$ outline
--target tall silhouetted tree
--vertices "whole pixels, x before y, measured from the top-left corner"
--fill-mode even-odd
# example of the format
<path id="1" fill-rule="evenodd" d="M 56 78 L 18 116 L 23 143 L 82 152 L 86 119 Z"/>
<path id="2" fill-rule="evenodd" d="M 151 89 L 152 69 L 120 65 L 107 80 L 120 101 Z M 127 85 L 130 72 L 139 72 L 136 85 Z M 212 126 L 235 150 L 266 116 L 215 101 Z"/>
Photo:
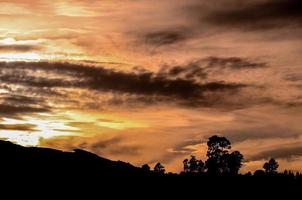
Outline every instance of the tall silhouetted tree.
<path id="1" fill-rule="evenodd" d="M 273 158 L 270 159 L 270 160 L 263 165 L 263 169 L 264 168 L 266 173 L 276 173 L 279 166 L 278 162 Z"/>
<path id="2" fill-rule="evenodd" d="M 231 144 L 229 140 L 224 137 L 216 136 L 217 135 L 210 137 L 207 143 L 208 149 L 207 154 L 208 160 L 206 161 L 206 165 L 208 172 L 208 173 L 213 175 L 215 174 L 217 175 L 225 173 L 226 169 L 227 154 L 231 148 Z"/>
<path id="3" fill-rule="evenodd" d="M 229 149 L 231 149 L 231 144 L 229 140 L 224 137 L 221 137 L 216 135 L 209 138 L 207 144 L 208 148 L 207 155 L 209 157 L 219 157 L 225 155 L 227 152 L 228 154 Z"/>
<path id="4" fill-rule="evenodd" d="M 198 171 L 198 161 L 195 156 L 192 155 L 190 160 L 189 161 L 189 168 L 191 173 L 194 173 Z"/>
<path id="5" fill-rule="evenodd" d="M 154 167 L 154 172 L 158 173 L 163 174 L 165 173 L 165 169 L 163 165 L 161 163 L 157 163 Z"/>
<path id="6" fill-rule="evenodd" d="M 187 159 L 186 158 L 183 162 L 183 169 L 185 173 L 188 173 L 190 171 L 189 164 L 189 160 Z"/>
<path id="7" fill-rule="evenodd" d="M 228 159 L 228 163 L 229 173 L 232 175 L 237 175 L 242 165 L 243 157 L 243 156 L 239 151 L 235 151 L 230 154 L 229 153 Z"/>
<path id="8" fill-rule="evenodd" d="M 242 166 L 243 156 L 239 151 L 237 151 L 230 153 L 231 145 L 230 141 L 224 137 L 216 136 L 217 135 L 210 137 L 207 143 L 208 147 L 207 156 L 208 156 L 208 160 L 206 161 L 206 165 L 207 171 L 209 174 L 216 175 L 220 175 L 227 174 L 234 175 L 238 174 L 239 171 L 241 166 Z"/>
<path id="9" fill-rule="evenodd" d="M 204 173 L 205 171 L 205 164 L 202 160 L 198 160 L 197 172 L 200 173 Z"/>

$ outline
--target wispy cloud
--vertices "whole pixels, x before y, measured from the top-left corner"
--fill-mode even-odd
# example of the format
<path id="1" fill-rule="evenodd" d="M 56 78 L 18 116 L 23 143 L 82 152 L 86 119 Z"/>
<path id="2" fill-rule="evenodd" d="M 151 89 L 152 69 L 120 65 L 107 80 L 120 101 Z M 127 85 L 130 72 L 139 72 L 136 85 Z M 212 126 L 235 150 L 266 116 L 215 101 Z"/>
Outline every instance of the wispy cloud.
<path id="1" fill-rule="evenodd" d="M 100 67 L 90 66 L 78 64 L 60 63 L 35 62 L 33 63 L 23 62 L 7 63 L 1 63 L 1 76 L 2 82 L 30 87 L 47 88 L 80 88 L 100 91 L 101 92 L 115 92 L 131 94 L 174 98 L 190 102 L 191 101 L 198 101 L 204 98 L 203 95 L 205 93 L 230 91 L 235 92 L 242 88 L 247 86 L 239 83 L 211 82 L 207 82 L 201 83 L 187 77 L 181 78 L 175 78 L 175 75 L 170 73 L 166 74 L 161 72 L 157 73 L 148 72 L 144 73 L 127 72 L 117 71 Z M 39 72 L 39 76 L 34 76 L 35 72 Z M 62 75 L 66 80 L 57 77 Z M 72 79 L 75 75 L 79 79 Z M 53 73 L 53 77 L 48 75 Z M 194 73 L 198 73 L 196 69 Z"/>
<path id="2" fill-rule="evenodd" d="M 274 1 L 256 1 L 250 2 L 248 1 L 238 6 L 235 2 L 230 6 L 225 9 L 222 7 L 218 9 L 209 15 L 207 19 L 209 22 L 223 26 L 236 27 L 249 30 L 260 30 L 280 28 L 287 27 L 291 27 L 300 26 L 302 17 L 301 13 L 302 7 L 301 1 L 297 0 L 278 0 Z"/>

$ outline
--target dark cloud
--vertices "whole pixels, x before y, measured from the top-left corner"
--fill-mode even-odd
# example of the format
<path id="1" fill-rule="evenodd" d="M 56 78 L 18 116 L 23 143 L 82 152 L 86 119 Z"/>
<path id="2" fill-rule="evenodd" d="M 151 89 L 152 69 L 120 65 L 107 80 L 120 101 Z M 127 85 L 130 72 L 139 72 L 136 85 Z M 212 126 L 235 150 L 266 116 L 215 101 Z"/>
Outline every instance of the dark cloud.
<path id="1" fill-rule="evenodd" d="M 35 96 L 27 96 L 15 94 L 12 90 L 10 93 L 6 94 L 0 94 L 0 102 L 1 100 L 0 111 L 1 117 L 5 116 L 16 117 L 21 117 L 22 114 L 30 114 L 47 112 L 51 112 L 51 109 L 47 104 L 44 98 L 42 98 Z M 31 95 L 33 94 L 28 94 Z"/>
<path id="2" fill-rule="evenodd" d="M 210 72 L 215 72 L 222 69 L 237 70 L 250 70 L 259 68 L 263 68 L 267 67 L 267 63 L 254 61 L 250 59 L 237 57 L 208 57 L 192 61 L 187 64 L 174 66 L 173 67 L 169 66 L 163 66 L 161 70 L 159 75 L 165 77 L 180 78 L 184 79 L 202 81 L 207 79 Z"/>
<path id="3" fill-rule="evenodd" d="M 178 102 L 174 102 L 178 100 L 176 99 L 171 99 L 171 97 L 155 96 L 136 95 L 121 94 L 117 95 L 114 95 L 108 102 L 107 101 L 108 105 L 119 106 L 125 106 L 133 108 L 141 108 L 147 105 L 153 105 L 170 102 L 176 103 L 180 103 Z"/>
<path id="4" fill-rule="evenodd" d="M 225 7 L 219 7 L 211 12 L 203 21 L 222 26 L 237 27 L 242 29 L 253 30 L 259 30 L 272 29 L 291 26 L 295 27 L 297 26 L 301 27 L 302 17 L 302 2 L 299 0 L 264 0 L 262 1 L 250 1 L 240 2 L 232 1 Z"/>
<path id="5" fill-rule="evenodd" d="M 36 126 L 31 124 L 0 124 L 0 130 L 5 130 L 20 131 L 36 131 Z"/>
<path id="6" fill-rule="evenodd" d="M 48 112 L 52 111 L 48 108 L 39 107 L 29 106 L 18 106 L 1 104 L 0 107 L 0 109 L 1 117 L 10 116 L 10 117 L 14 116 L 19 116 L 21 114 L 30 114 L 37 113 Z"/>
<path id="7" fill-rule="evenodd" d="M 123 144 L 123 138 L 121 137 L 112 137 L 114 138 L 98 140 L 97 142 L 90 143 L 84 142 L 78 145 L 80 147 L 86 149 L 90 149 L 94 152 L 98 152 L 99 154 L 108 153 L 112 155 L 138 155 L 140 150 L 141 150 L 141 147 L 136 145 L 129 145 Z"/>
<path id="8" fill-rule="evenodd" d="M 206 79 L 208 74 L 206 72 L 204 67 L 200 61 L 200 60 L 196 61 L 193 61 L 185 65 L 180 65 L 171 67 L 167 66 L 164 66 L 161 70 L 160 75 L 162 76 L 166 76 L 176 78 L 194 79 L 200 80 L 205 79 Z"/>
<path id="9" fill-rule="evenodd" d="M 25 52 L 41 50 L 42 48 L 41 46 L 33 45 L 0 45 L 0 52 Z"/>
<path id="10" fill-rule="evenodd" d="M 206 68 L 222 68 L 241 69 L 247 69 L 260 68 L 267 67 L 267 64 L 264 62 L 256 62 L 245 58 L 235 57 L 209 57 L 204 59 L 201 61 L 206 63 Z"/>
<path id="11" fill-rule="evenodd" d="M 263 125 L 265 126 L 239 130 L 235 129 L 233 130 L 225 130 L 223 135 L 230 139 L 233 143 L 237 143 L 248 140 L 271 139 L 278 138 L 285 138 L 283 139 L 290 138 L 297 138 L 301 135 L 297 132 L 293 131 L 288 128 L 285 128 L 280 125 L 280 128 L 276 125 Z M 259 119 L 250 119 L 250 123 L 255 123 Z"/>
<path id="12" fill-rule="evenodd" d="M 176 145 L 173 149 L 173 153 L 181 155 L 181 154 L 185 155 L 192 154 L 194 150 L 188 146 L 192 146 L 205 143 L 206 141 L 207 140 L 203 140 L 199 139 L 201 140 L 190 140 L 184 141 L 181 143 Z"/>
<path id="13" fill-rule="evenodd" d="M 25 86 L 42 88 L 61 87 L 72 87 L 73 83 L 69 81 L 63 80 L 59 78 L 50 78 L 46 76 L 45 77 L 39 76 L 34 76 L 35 72 L 36 71 L 30 71 L 26 70 L 26 67 L 23 67 L 23 69 L 18 69 L 17 65 L 16 68 L 12 67 L 12 69 L 6 69 L 6 71 L 3 67 L 1 71 L 0 72 L 1 83 L 2 82 L 9 84 L 16 84 Z"/>
<path id="14" fill-rule="evenodd" d="M 103 149 L 114 146 L 115 145 L 116 145 L 122 141 L 122 139 L 118 137 L 113 137 L 115 138 L 112 138 L 105 140 L 98 141 L 92 144 L 91 147 L 93 149 L 96 151 L 101 150 L 99 149 Z"/>
<path id="15" fill-rule="evenodd" d="M 285 80 L 293 82 L 298 82 L 302 81 L 302 74 L 300 73 L 295 73 L 293 74 L 288 74 L 285 76 Z"/>
<path id="16" fill-rule="evenodd" d="M 234 83 L 218 82 L 209 82 L 201 83 L 187 77 L 180 78 L 170 74 L 166 75 L 150 72 L 140 73 L 116 71 L 102 67 L 98 67 L 86 65 L 65 63 L 58 63 L 36 62 L 31 63 L 27 62 L 23 62 L 5 63 L 0 63 L 1 69 L 0 73 L 1 81 L 10 84 L 21 84 L 29 87 L 50 88 L 56 87 L 69 88 L 80 88 L 108 92 L 115 92 L 151 96 L 159 96 L 168 97 L 180 100 L 193 101 L 202 98 L 204 93 L 214 92 L 237 91 L 241 88 L 246 87 L 246 85 Z M 54 73 L 58 76 L 66 76 L 65 80 L 62 78 L 50 77 L 48 73 Z M 199 73 L 197 69 L 190 72 L 192 73 Z M 36 72 L 40 72 L 40 76 L 35 76 Z M 70 80 L 67 78 L 73 78 L 76 77 L 78 79 Z"/>
<path id="17" fill-rule="evenodd" d="M 265 151 L 262 152 L 248 158 L 248 160 L 253 161 L 257 160 L 273 158 L 280 159 L 290 159 L 298 156 L 302 156 L 302 147 L 300 146 L 287 147 L 283 147 L 281 146 L 280 148 L 276 148 L 271 150 Z"/>
<path id="18" fill-rule="evenodd" d="M 139 155 L 140 149 L 141 151 L 141 147 L 140 146 L 136 146 L 122 145 L 117 146 L 119 147 L 114 148 L 109 151 L 111 153 L 109 154 L 116 155 L 128 155 L 135 156 Z"/>
<path id="19" fill-rule="evenodd" d="M 167 30 L 163 31 L 160 31 L 148 33 L 144 35 L 143 40 L 146 44 L 157 46 L 161 46 L 173 44 L 184 41 L 187 37 L 185 30 Z"/>
<path id="20" fill-rule="evenodd" d="M 20 95 L 15 95 L 11 94 L 9 95 L 0 95 L 0 99 L 7 103 L 11 104 L 28 105 L 40 105 L 45 103 L 45 100 L 37 97 L 33 97 Z"/>
<path id="21" fill-rule="evenodd" d="M 45 98 L 40 96 L 42 95 L 31 90 L 16 89 L 18 90 L 14 91 L 16 90 L 9 90 L 9 92 L 0 94 L 0 103 L 1 101 L 0 110 L 0 120 L 2 116 L 3 117 L 6 117 L 21 118 L 25 115 L 34 115 L 40 113 L 51 113 L 53 108 L 49 106 L 45 99 L 47 96 L 52 94 L 48 93 L 45 96 Z M 22 95 L 25 94 L 27 95 Z"/>

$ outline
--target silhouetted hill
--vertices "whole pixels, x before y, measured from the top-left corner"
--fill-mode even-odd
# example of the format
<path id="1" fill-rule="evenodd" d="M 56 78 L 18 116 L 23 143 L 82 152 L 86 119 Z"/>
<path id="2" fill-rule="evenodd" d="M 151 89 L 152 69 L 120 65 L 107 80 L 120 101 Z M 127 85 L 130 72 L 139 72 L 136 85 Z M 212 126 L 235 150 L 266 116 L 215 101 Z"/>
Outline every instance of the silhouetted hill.
<path id="1" fill-rule="evenodd" d="M 13 188 L 42 188 L 47 191 L 50 187 L 55 192 L 61 191 L 74 193 L 94 189 L 94 193 L 100 191 L 109 193 L 109 189 L 115 188 L 115 192 L 110 194 L 118 194 L 122 192 L 134 193 L 142 191 L 148 192 L 149 195 L 163 192 L 167 194 L 188 193 L 188 196 L 193 191 L 221 195 L 228 193 L 234 195 L 238 192 L 251 192 L 251 187 L 255 193 L 265 192 L 285 191 L 285 188 L 293 188 L 301 185 L 301 178 L 281 175 L 267 175 L 263 174 L 255 175 L 214 176 L 206 173 L 182 173 L 178 174 L 166 173 L 158 173 L 140 168 L 134 166 L 128 163 L 120 161 L 112 161 L 108 159 L 100 157 L 92 153 L 83 150 L 77 149 L 72 152 L 66 152 L 47 148 L 25 147 L 5 141 L 0 141 L 0 183 Z"/>
<path id="2" fill-rule="evenodd" d="M 0 169 L 5 169 L 11 171 L 15 169 L 14 173 L 28 173 L 35 174 L 43 172 L 43 174 L 58 173 L 66 175 L 77 175 L 75 176 L 94 174 L 94 176 L 118 176 L 141 175 L 146 173 L 140 168 L 134 167 L 133 165 L 120 161 L 113 161 L 98 156 L 94 154 L 80 149 L 76 149 L 72 152 L 66 152 L 48 148 L 29 147 L 25 147 L 6 141 L 0 141 L 0 163 L 1 161 Z"/>

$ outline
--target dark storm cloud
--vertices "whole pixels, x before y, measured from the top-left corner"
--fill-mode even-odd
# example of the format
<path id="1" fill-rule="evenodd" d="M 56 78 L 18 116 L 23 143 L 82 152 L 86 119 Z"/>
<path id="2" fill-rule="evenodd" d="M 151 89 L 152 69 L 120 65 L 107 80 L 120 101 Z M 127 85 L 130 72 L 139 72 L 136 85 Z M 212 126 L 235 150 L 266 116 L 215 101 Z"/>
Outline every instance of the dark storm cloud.
<path id="1" fill-rule="evenodd" d="M 13 84 L 19 84 L 28 86 L 46 88 L 44 87 L 83 88 L 100 91 L 111 92 L 116 92 L 141 95 L 154 96 L 163 96 L 172 97 L 178 99 L 193 99 L 191 100 L 202 98 L 203 93 L 208 92 L 235 91 L 247 85 L 234 83 L 216 82 L 200 83 L 194 80 L 185 78 L 178 78 L 167 76 L 165 76 L 161 73 L 145 72 L 147 73 L 136 73 L 117 71 L 101 67 L 97 67 L 77 64 L 63 63 L 56 63 L 38 62 L 34 63 L 18 62 L 13 63 L 1 63 L 1 72 L 0 74 L 2 82 Z M 61 78 L 49 78 L 47 73 L 49 72 L 71 77 L 79 77 L 75 80 L 64 80 Z M 46 76 L 35 76 L 35 72 L 45 72 Z"/>
<path id="2" fill-rule="evenodd" d="M 221 26 L 237 27 L 242 29 L 253 30 L 261 30 L 279 28 L 283 27 L 296 26 L 301 27 L 302 17 L 302 2 L 299 0 L 265 0 L 261 1 L 250 1 L 242 2 L 232 1 L 225 7 L 220 7 L 213 9 L 211 13 L 201 21 L 209 22 Z"/>
<path id="3" fill-rule="evenodd" d="M 0 45 L 0 52 L 24 52 L 40 50 L 42 49 L 42 47 L 35 45 Z"/>
<path id="4" fill-rule="evenodd" d="M 280 159 L 288 159 L 299 156 L 302 156 L 302 147 L 300 146 L 294 146 L 292 147 L 283 147 L 272 149 L 273 150 L 264 151 L 260 153 L 250 157 L 248 160 L 253 161 L 257 160 L 273 158 Z"/>

